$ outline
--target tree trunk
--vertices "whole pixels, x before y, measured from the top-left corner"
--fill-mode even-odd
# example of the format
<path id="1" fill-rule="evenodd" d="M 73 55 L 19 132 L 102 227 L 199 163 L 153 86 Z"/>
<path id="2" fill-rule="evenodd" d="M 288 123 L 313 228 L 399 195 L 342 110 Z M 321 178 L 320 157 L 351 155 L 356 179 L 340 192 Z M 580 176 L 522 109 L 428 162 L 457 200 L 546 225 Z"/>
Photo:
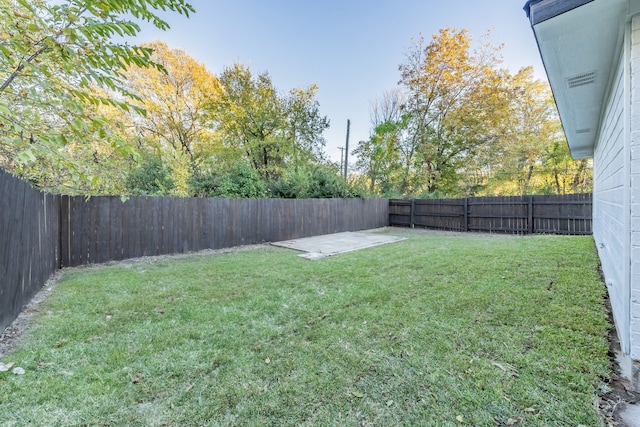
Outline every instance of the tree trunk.
<path id="1" fill-rule="evenodd" d="M 582 175 L 586 167 L 586 165 L 587 161 L 583 159 L 583 160 L 580 161 L 579 166 L 577 171 L 574 175 L 572 183 L 572 190 L 575 192 L 580 184 Z"/>

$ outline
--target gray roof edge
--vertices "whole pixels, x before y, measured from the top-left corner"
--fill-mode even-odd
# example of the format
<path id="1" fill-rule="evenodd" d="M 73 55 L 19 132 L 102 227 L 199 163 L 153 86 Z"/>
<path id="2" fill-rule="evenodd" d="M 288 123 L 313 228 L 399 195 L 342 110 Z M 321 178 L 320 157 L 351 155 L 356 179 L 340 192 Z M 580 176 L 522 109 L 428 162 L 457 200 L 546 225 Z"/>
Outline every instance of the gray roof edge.
<path id="1" fill-rule="evenodd" d="M 528 0 L 524 7 L 525 12 L 530 21 L 532 26 L 584 5 L 595 0 Z"/>

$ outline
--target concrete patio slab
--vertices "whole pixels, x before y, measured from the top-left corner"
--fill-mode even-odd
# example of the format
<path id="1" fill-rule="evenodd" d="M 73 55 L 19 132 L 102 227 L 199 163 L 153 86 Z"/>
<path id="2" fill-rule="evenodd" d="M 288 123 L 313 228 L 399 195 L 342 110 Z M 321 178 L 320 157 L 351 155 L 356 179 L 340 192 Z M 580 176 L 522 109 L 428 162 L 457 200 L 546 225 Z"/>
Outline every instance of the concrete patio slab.
<path id="1" fill-rule="evenodd" d="M 620 417 L 627 427 L 640 427 L 640 405 L 634 404 L 626 404 L 619 414 Z"/>
<path id="2" fill-rule="evenodd" d="M 277 242 L 272 243 L 272 245 L 306 252 L 298 256 L 311 260 L 315 260 L 330 256 L 386 244 L 398 242 L 407 239 L 401 237 L 385 235 L 364 231 L 362 232 L 345 232 Z"/>

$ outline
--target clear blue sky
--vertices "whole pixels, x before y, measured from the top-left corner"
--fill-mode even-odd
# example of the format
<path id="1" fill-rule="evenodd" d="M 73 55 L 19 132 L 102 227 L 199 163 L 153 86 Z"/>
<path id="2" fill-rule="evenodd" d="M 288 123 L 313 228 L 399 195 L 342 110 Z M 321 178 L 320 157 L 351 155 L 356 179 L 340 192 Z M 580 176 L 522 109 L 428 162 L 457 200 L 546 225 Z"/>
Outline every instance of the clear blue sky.
<path id="1" fill-rule="evenodd" d="M 169 16 L 170 30 L 163 32 L 145 26 L 140 41 L 163 40 L 172 48 L 183 48 L 215 74 L 220 74 L 224 67 L 239 62 L 249 66 L 255 74 L 268 70 L 276 87 L 281 91 L 316 83 L 319 87 L 318 98 L 321 113 L 329 117 L 331 126 L 324 134 L 327 144 L 324 151 L 335 161 L 340 161 L 340 146 L 345 146 L 347 118 L 351 120 L 350 151 L 370 134 L 369 105 L 386 90 L 396 87 L 399 78 L 398 67 L 415 37 L 422 33 L 428 40 L 443 27 L 466 28 L 476 40 L 490 29 L 492 43 L 503 44 L 503 67 L 514 73 L 524 66 L 533 65 L 537 78 L 546 79 L 531 27 L 522 9 L 525 0 L 306 0 L 231 0 L 225 1 L 191 0 L 197 12 L 189 18 Z"/>

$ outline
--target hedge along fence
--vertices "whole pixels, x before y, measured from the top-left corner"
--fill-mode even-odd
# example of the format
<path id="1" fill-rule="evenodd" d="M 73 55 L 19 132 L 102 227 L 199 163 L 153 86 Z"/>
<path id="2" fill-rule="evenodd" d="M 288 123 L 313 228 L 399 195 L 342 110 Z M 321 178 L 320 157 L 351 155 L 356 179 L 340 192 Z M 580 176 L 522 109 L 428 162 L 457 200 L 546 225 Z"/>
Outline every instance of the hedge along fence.
<path id="1" fill-rule="evenodd" d="M 298 238 L 331 233 L 376 228 L 388 225 L 388 199 L 228 199 L 133 197 L 124 202 L 118 197 L 99 197 L 89 198 L 51 195 L 37 191 L 27 183 L 0 170 L 0 333 L 11 323 L 57 268 L 146 256 L 171 254 Z"/>
<path id="2" fill-rule="evenodd" d="M 0 333 L 20 313 L 24 306 L 40 289 L 55 270 L 59 267 L 60 252 L 59 226 L 60 222 L 59 197 L 38 191 L 26 183 L 0 169 Z"/>
<path id="3" fill-rule="evenodd" d="M 388 199 L 231 199 L 207 198 L 132 197 L 123 203 L 119 197 L 94 197 L 88 200 L 82 197 L 61 196 L 61 266 L 73 266 L 147 256 L 180 253 L 210 249 L 216 249 L 241 245 L 285 240 L 346 231 L 352 231 L 382 227 L 388 225 Z"/>
<path id="4" fill-rule="evenodd" d="M 592 194 L 570 194 L 568 195 L 550 195 L 503 197 L 485 197 L 454 199 L 390 200 L 390 225 L 394 225 L 463 231 L 497 232 L 519 234 L 546 233 L 576 235 L 592 235 Z"/>

